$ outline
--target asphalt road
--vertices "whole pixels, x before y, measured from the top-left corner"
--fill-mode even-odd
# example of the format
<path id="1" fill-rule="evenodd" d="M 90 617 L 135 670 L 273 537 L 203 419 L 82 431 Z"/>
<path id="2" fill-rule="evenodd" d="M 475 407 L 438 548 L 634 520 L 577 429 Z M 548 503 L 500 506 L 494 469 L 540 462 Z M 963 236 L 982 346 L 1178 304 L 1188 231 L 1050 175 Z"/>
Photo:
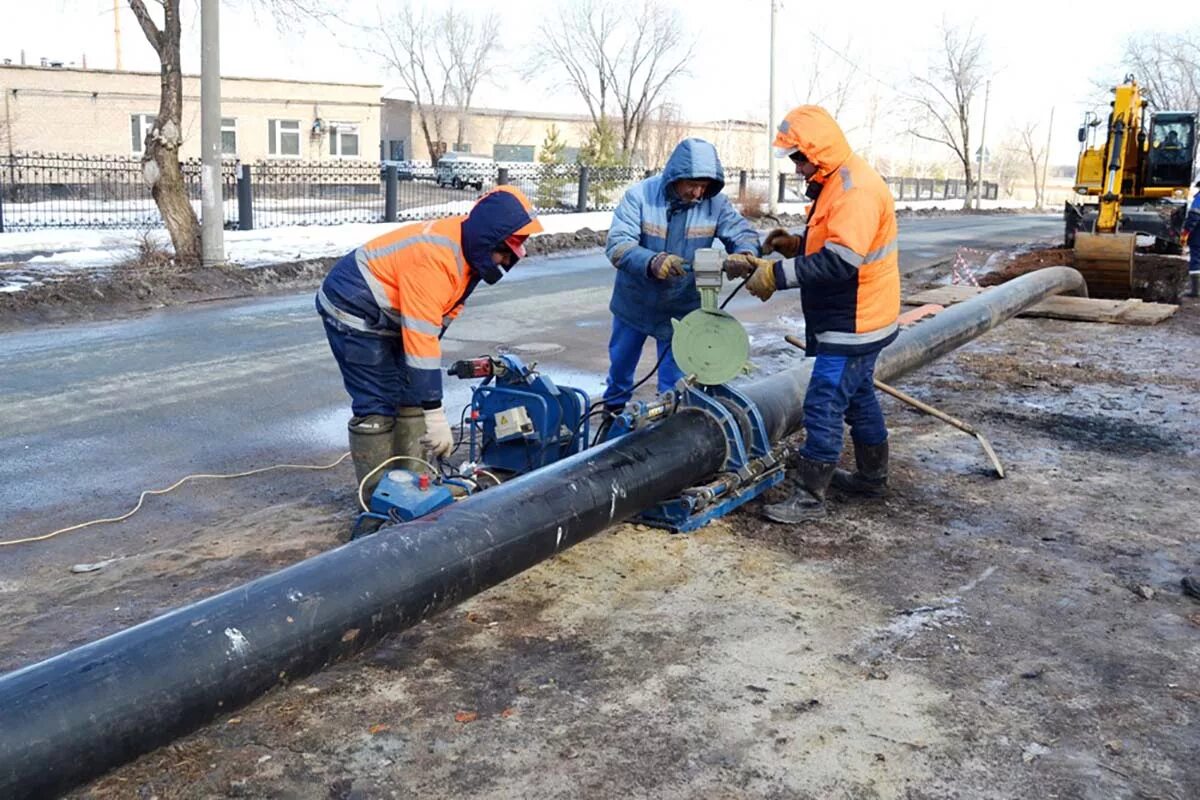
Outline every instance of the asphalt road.
<path id="1" fill-rule="evenodd" d="M 5 335 L 0 346 L 0 540 L 28 535 L 80 520 L 124 511 L 142 489 L 165 486 L 188 473 L 233 471 L 280 462 L 319 462 L 344 451 L 348 404 L 309 292 L 297 295 L 177 308 L 117 322 L 39 329 Z M 495 287 L 482 287 L 443 341 L 446 361 L 505 348 L 541 365 L 557 382 L 594 392 L 601 388 L 609 321 L 607 306 L 613 270 L 599 252 L 530 259 Z M 953 255 L 957 247 L 986 249 L 1057 237 L 1061 222 L 1054 215 L 903 219 L 900 233 L 902 269 L 907 275 Z M 729 307 L 752 331 L 765 320 L 800 316 L 795 297 L 782 297 L 765 306 L 740 294 Z M 447 378 L 447 407 L 455 417 L 470 395 L 467 383 Z"/>

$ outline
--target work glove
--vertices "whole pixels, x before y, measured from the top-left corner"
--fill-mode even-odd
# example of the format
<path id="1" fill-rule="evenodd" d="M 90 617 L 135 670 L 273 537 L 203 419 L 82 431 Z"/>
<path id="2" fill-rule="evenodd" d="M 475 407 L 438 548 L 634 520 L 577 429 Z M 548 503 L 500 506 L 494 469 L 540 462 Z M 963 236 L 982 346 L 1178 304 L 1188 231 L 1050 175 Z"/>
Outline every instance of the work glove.
<path id="1" fill-rule="evenodd" d="M 685 260 L 679 256 L 663 252 L 654 256 L 649 263 L 648 271 L 651 276 L 659 280 L 663 280 L 684 275 Z"/>
<path id="2" fill-rule="evenodd" d="M 441 458 L 449 455 L 454 445 L 452 432 L 443 407 L 423 410 L 426 431 L 420 440 L 423 447 L 427 450 L 436 458 Z"/>
<path id="3" fill-rule="evenodd" d="M 785 258 L 794 258 L 801 254 L 804 244 L 803 236 L 792 234 L 781 227 L 768 232 L 763 245 L 763 253 L 768 254 L 773 252 L 781 254 Z"/>
<path id="4" fill-rule="evenodd" d="M 773 262 L 762 259 L 753 259 L 758 262 L 755 270 L 746 283 L 746 288 L 750 293 L 764 302 L 770 298 L 776 290 L 776 286 Z"/>
<path id="5" fill-rule="evenodd" d="M 723 263 L 723 269 L 727 277 L 733 279 L 751 276 L 760 265 L 772 266 L 774 262 L 745 253 L 730 255 Z"/>
<path id="6" fill-rule="evenodd" d="M 755 257 L 744 253 L 729 255 L 724 261 L 722 266 L 724 274 L 731 279 L 736 279 L 746 277 L 752 274 L 755 269 Z"/>

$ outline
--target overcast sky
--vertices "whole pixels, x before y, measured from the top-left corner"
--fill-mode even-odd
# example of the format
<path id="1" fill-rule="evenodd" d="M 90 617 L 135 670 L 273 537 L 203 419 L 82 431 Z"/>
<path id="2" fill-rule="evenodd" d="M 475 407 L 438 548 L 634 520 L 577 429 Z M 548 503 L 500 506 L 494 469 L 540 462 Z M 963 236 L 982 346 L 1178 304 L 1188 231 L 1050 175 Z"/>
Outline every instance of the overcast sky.
<path id="1" fill-rule="evenodd" d="M 859 67 L 847 117 L 860 113 L 872 93 L 886 99 L 876 137 L 896 139 L 904 124 L 892 89 L 906 89 L 913 71 L 925 72 L 930 48 L 939 45 L 938 26 L 944 16 L 956 24 L 974 24 L 986 34 L 989 63 L 993 76 L 987 128 L 989 149 L 1028 121 L 1040 121 L 1043 136 L 1051 107 L 1056 108 L 1052 162 L 1072 163 L 1076 147 L 1073 132 L 1094 91 L 1093 81 L 1116 83 L 1122 77 L 1118 61 L 1125 30 L 1110 24 L 1117 3 L 1010 0 L 1003 2 L 856 2 L 833 4 L 784 0 L 779 18 L 780 55 L 779 102 L 781 111 L 802 100 L 813 69 L 833 83 L 850 66 L 808 35 L 812 32 Z M 688 74 L 670 93 L 690 119 L 764 118 L 767 94 L 769 0 L 664 0 L 680 9 L 689 34 L 699 43 Z M 397 80 L 354 48 L 369 32 L 344 23 L 373 19 L 375 3 L 370 0 L 342 0 L 338 22 L 293 33 L 279 33 L 268 17 L 252 13 L 253 0 L 222 3 L 222 72 L 227 75 L 379 83 L 387 90 L 397 88 Z M 17 60 L 23 48 L 30 64 L 44 56 L 78 64 L 85 54 L 89 68 L 114 67 L 113 0 L 48 0 L 35 4 L 1 0 L 6 8 L 0 32 L 0 56 Z M 579 100 L 551 81 L 527 83 L 516 70 L 525 57 L 535 23 L 560 5 L 562 0 L 505 0 L 501 3 L 458 0 L 460 9 L 496 7 L 503 19 L 503 42 L 493 82 L 480 90 L 477 104 L 541 110 L 583 111 Z M 157 70 L 156 58 L 124 0 L 120 0 L 121 43 L 124 69 Z M 184 0 L 184 69 L 199 71 L 198 0 Z M 1200 24 L 1200 9 L 1176 3 L 1161 24 L 1177 32 Z M 866 133 L 859 129 L 850 136 L 861 149 Z M 1147 29 L 1159 18 L 1149 17 Z"/>

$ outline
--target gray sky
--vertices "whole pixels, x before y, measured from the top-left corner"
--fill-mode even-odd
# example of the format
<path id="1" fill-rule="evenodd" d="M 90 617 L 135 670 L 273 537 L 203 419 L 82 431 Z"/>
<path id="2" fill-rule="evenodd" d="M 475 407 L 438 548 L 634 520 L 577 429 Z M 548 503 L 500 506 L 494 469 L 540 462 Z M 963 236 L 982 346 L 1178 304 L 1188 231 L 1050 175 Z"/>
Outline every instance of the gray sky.
<path id="1" fill-rule="evenodd" d="M 1116 83 L 1123 77 L 1117 63 L 1125 31 L 1104 24 L 1118 4 L 1025 0 L 904 3 L 872 1 L 841 4 L 841 16 L 827 4 L 784 0 L 780 18 L 779 110 L 803 101 L 814 70 L 825 83 L 834 83 L 855 64 L 858 69 L 844 118 L 855 146 L 904 151 L 906 111 L 893 90 L 907 88 L 910 74 L 927 70 L 929 48 L 938 46 L 938 26 L 943 17 L 985 31 L 993 77 L 987 129 L 988 149 L 997 147 L 1008 133 L 1030 121 L 1040 122 L 1043 137 L 1051 106 L 1056 107 L 1052 162 L 1071 163 L 1076 149 L 1073 132 L 1094 91 L 1093 81 Z M 699 48 L 687 75 L 670 94 L 690 119 L 764 118 L 767 94 L 768 0 L 674 0 Z M 269 18 L 252 13 L 252 0 L 222 3 L 222 69 L 228 75 L 377 83 L 393 89 L 397 81 L 353 46 L 370 32 L 345 23 L 374 19 L 374 1 L 343 0 L 339 20 L 326 29 L 313 27 L 298 33 L 279 33 Z M 89 67 L 108 68 L 114 65 L 113 0 L 52 0 L 37 5 L 5 0 L 5 24 L 0 29 L 0 57 L 17 58 L 22 47 L 30 64 L 44 56 L 78 63 L 85 53 Z M 518 72 L 534 30 L 531 22 L 555 11 L 556 0 L 508 0 L 497 4 L 459 0 L 462 8 L 497 6 L 502 16 L 504 45 L 491 83 L 480 90 L 477 104 L 582 112 L 580 101 L 551 81 L 530 84 Z M 124 68 L 157 70 L 157 61 L 124 0 L 119 0 Z M 199 71 L 198 0 L 184 0 L 184 70 Z M 1176 3 L 1165 23 L 1177 32 L 1200 24 L 1200 10 Z M 860 122 L 874 94 L 880 109 L 873 137 Z M 831 47 L 813 44 L 811 30 Z"/>

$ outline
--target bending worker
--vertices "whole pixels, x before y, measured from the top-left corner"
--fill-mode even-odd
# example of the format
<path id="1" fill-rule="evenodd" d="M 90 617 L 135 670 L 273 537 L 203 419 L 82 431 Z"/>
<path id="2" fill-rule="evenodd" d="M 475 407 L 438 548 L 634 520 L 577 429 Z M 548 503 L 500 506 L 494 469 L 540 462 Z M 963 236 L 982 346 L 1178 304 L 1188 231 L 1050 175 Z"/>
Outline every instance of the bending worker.
<path id="1" fill-rule="evenodd" d="M 317 308 L 352 404 L 348 438 L 358 481 L 391 456 L 421 457 L 424 446 L 434 459 L 449 454 L 454 442 L 442 402 L 440 338 L 480 280 L 493 285 L 525 254 L 524 239 L 543 230 L 521 191 L 505 185 L 481 198 L 467 215 L 409 224 L 375 239 L 344 256 L 333 266 L 316 295 Z M 368 495 L 377 480 L 364 487 Z"/>
<path id="2" fill-rule="evenodd" d="M 804 237 L 776 230 L 767 238 L 767 249 L 783 254 L 785 261 L 770 261 L 750 256 L 734 256 L 726 261 L 726 271 L 735 276 L 750 274 L 746 289 L 765 302 L 776 290 L 801 288 L 808 356 L 816 358 L 804 402 L 805 441 L 793 459 L 795 491 L 785 501 L 764 507 L 764 515 L 777 522 L 796 523 L 824 515 L 824 497 L 830 483 L 847 492 L 880 496 L 886 489 L 888 470 L 888 433 L 872 380 L 878 352 L 896 338 L 900 299 L 896 221 L 892 196 L 883 179 L 861 158 L 853 153 L 840 127 L 823 108 L 807 104 L 791 110 L 780 126 L 775 139 L 776 154 L 790 158 L 809 185 L 809 196 L 814 199 Z M 843 444 L 843 420 L 850 425 L 857 469 L 852 473 L 835 469 Z"/>
<path id="3" fill-rule="evenodd" d="M 614 214 L 606 242 L 606 254 L 618 271 L 610 303 L 613 320 L 609 347 L 610 367 L 603 399 L 607 424 L 630 401 L 636 369 L 647 335 L 656 339 L 659 361 L 657 386 L 660 393 L 670 390 L 682 376 L 669 350 L 672 334 L 671 318 L 680 318 L 700 307 L 700 297 L 689 265 L 697 249 L 712 247 L 714 239 L 720 239 L 728 252 L 758 254 L 759 236 L 721 193 L 725 176 L 714 146 L 705 140 L 690 137 L 677 145 L 660 175 L 645 180 L 628 189 Z"/>

